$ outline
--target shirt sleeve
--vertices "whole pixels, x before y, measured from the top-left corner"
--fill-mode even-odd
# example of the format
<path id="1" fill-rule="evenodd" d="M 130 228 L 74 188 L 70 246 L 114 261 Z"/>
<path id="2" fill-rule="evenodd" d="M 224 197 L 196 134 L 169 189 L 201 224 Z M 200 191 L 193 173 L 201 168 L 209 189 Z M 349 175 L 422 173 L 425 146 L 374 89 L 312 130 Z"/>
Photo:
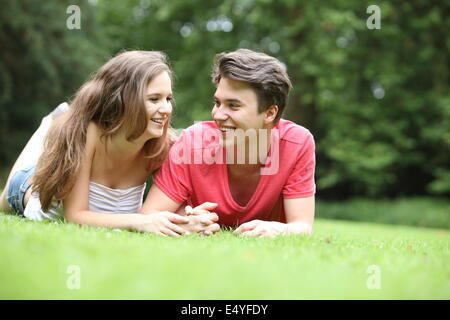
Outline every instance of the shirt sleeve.
<path id="1" fill-rule="evenodd" d="M 183 204 L 188 198 L 191 193 L 192 187 L 189 172 L 188 161 L 183 161 L 187 155 L 183 155 L 183 151 L 189 153 L 190 148 L 183 148 L 188 141 L 186 141 L 186 135 L 183 134 L 172 147 L 168 156 L 161 167 L 155 175 L 154 182 L 158 188 L 159 188 L 169 197 L 178 204 Z"/>
<path id="2" fill-rule="evenodd" d="M 298 198 L 311 196 L 315 194 L 316 189 L 314 177 L 315 171 L 315 143 L 312 134 L 308 132 L 305 138 L 305 141 L 297 155 L 294 166 L 291 172 L 283 189 L 283 198 Z"/>

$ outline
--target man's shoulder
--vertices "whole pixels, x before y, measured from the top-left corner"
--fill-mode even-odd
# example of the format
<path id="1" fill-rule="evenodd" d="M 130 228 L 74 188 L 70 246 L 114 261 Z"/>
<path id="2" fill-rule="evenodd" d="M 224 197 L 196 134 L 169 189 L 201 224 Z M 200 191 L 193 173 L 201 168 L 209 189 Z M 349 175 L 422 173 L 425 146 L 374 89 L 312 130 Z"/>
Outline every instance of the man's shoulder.
<path id="1" fill-rule="evenodd" d="M 304 143 L 310 139 L 314 139 L 312 133 L 306 128 L 291 121 L 283 119 L 280 119 L 278 123 L 275 127 L 279 132 L 280 140 L 288 141 L 289 142 L 300 146 L 305 144 Z"/>

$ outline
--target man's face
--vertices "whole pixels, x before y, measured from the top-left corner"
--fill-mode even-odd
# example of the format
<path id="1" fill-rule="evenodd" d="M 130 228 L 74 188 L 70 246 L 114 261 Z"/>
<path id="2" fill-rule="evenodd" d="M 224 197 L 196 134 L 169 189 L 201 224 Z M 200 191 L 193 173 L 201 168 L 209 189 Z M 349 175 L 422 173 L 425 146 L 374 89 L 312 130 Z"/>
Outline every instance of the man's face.
<path id="1" fill-rule="evenodd" d="M 222 134 L 227 137 L 233 135 L 233 131 L 237 129 L 241 129 L 245 131 L 251 129 L 259 129 L 268 128 L 264 121 L 266 112 L 258 113 L 258 101 L 257 96 L 253 88 L 248 84 L 242 81 L 238 81 L 222 77 L 218 85 L 214 96 L 215 104 L 212 110 L 212 117 Z"/>

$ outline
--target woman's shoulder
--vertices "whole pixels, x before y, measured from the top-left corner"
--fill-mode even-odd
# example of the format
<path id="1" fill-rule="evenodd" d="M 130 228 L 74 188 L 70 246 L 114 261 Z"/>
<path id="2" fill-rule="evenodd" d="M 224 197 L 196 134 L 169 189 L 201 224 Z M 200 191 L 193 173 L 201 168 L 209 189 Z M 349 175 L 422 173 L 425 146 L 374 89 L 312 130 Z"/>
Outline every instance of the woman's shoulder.
<path id="1" fill-rule="evenodd" d="M 86 136 L 92 138 L 98 138 L 100 135 L 101 134 L 100 129 L 97 124 L 93 121 L 90 121 L 87 128 Z"/>
<path id="2" fill-rule="evenodd" d="M 93 153 L 94 153 L 97 146 L 100 142 L 101 131 L 100 130 L 95 122 L 91 121 L 88 125 L 86 132 L 86 143 L 85 147 L 88 154 Z"/>

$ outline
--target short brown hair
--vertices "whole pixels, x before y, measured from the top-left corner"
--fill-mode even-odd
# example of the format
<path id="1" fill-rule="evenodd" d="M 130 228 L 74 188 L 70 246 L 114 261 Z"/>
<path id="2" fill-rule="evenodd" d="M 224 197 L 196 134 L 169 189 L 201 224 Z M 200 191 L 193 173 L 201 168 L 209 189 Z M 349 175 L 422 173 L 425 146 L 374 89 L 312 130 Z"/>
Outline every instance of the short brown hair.
<path id="1" fill-rule="evenodd" d="M 251 85 L 255 91 L 258 98 L 258 113 L 266 111 L 272 105 L 278 105 L 278 112 L 274 121 L 275 125 L 281 117 L 286 105 L 289 92 L 292 86 L 288 75 L 282 63 L 277 59 L 266 54 L 246 49 L 239 49 L 228 53 L 221 53 L 216 55 L 213 67 L 212 76 L 212 81 L 217 85 L 222 77 L 245 82 Z"/>

